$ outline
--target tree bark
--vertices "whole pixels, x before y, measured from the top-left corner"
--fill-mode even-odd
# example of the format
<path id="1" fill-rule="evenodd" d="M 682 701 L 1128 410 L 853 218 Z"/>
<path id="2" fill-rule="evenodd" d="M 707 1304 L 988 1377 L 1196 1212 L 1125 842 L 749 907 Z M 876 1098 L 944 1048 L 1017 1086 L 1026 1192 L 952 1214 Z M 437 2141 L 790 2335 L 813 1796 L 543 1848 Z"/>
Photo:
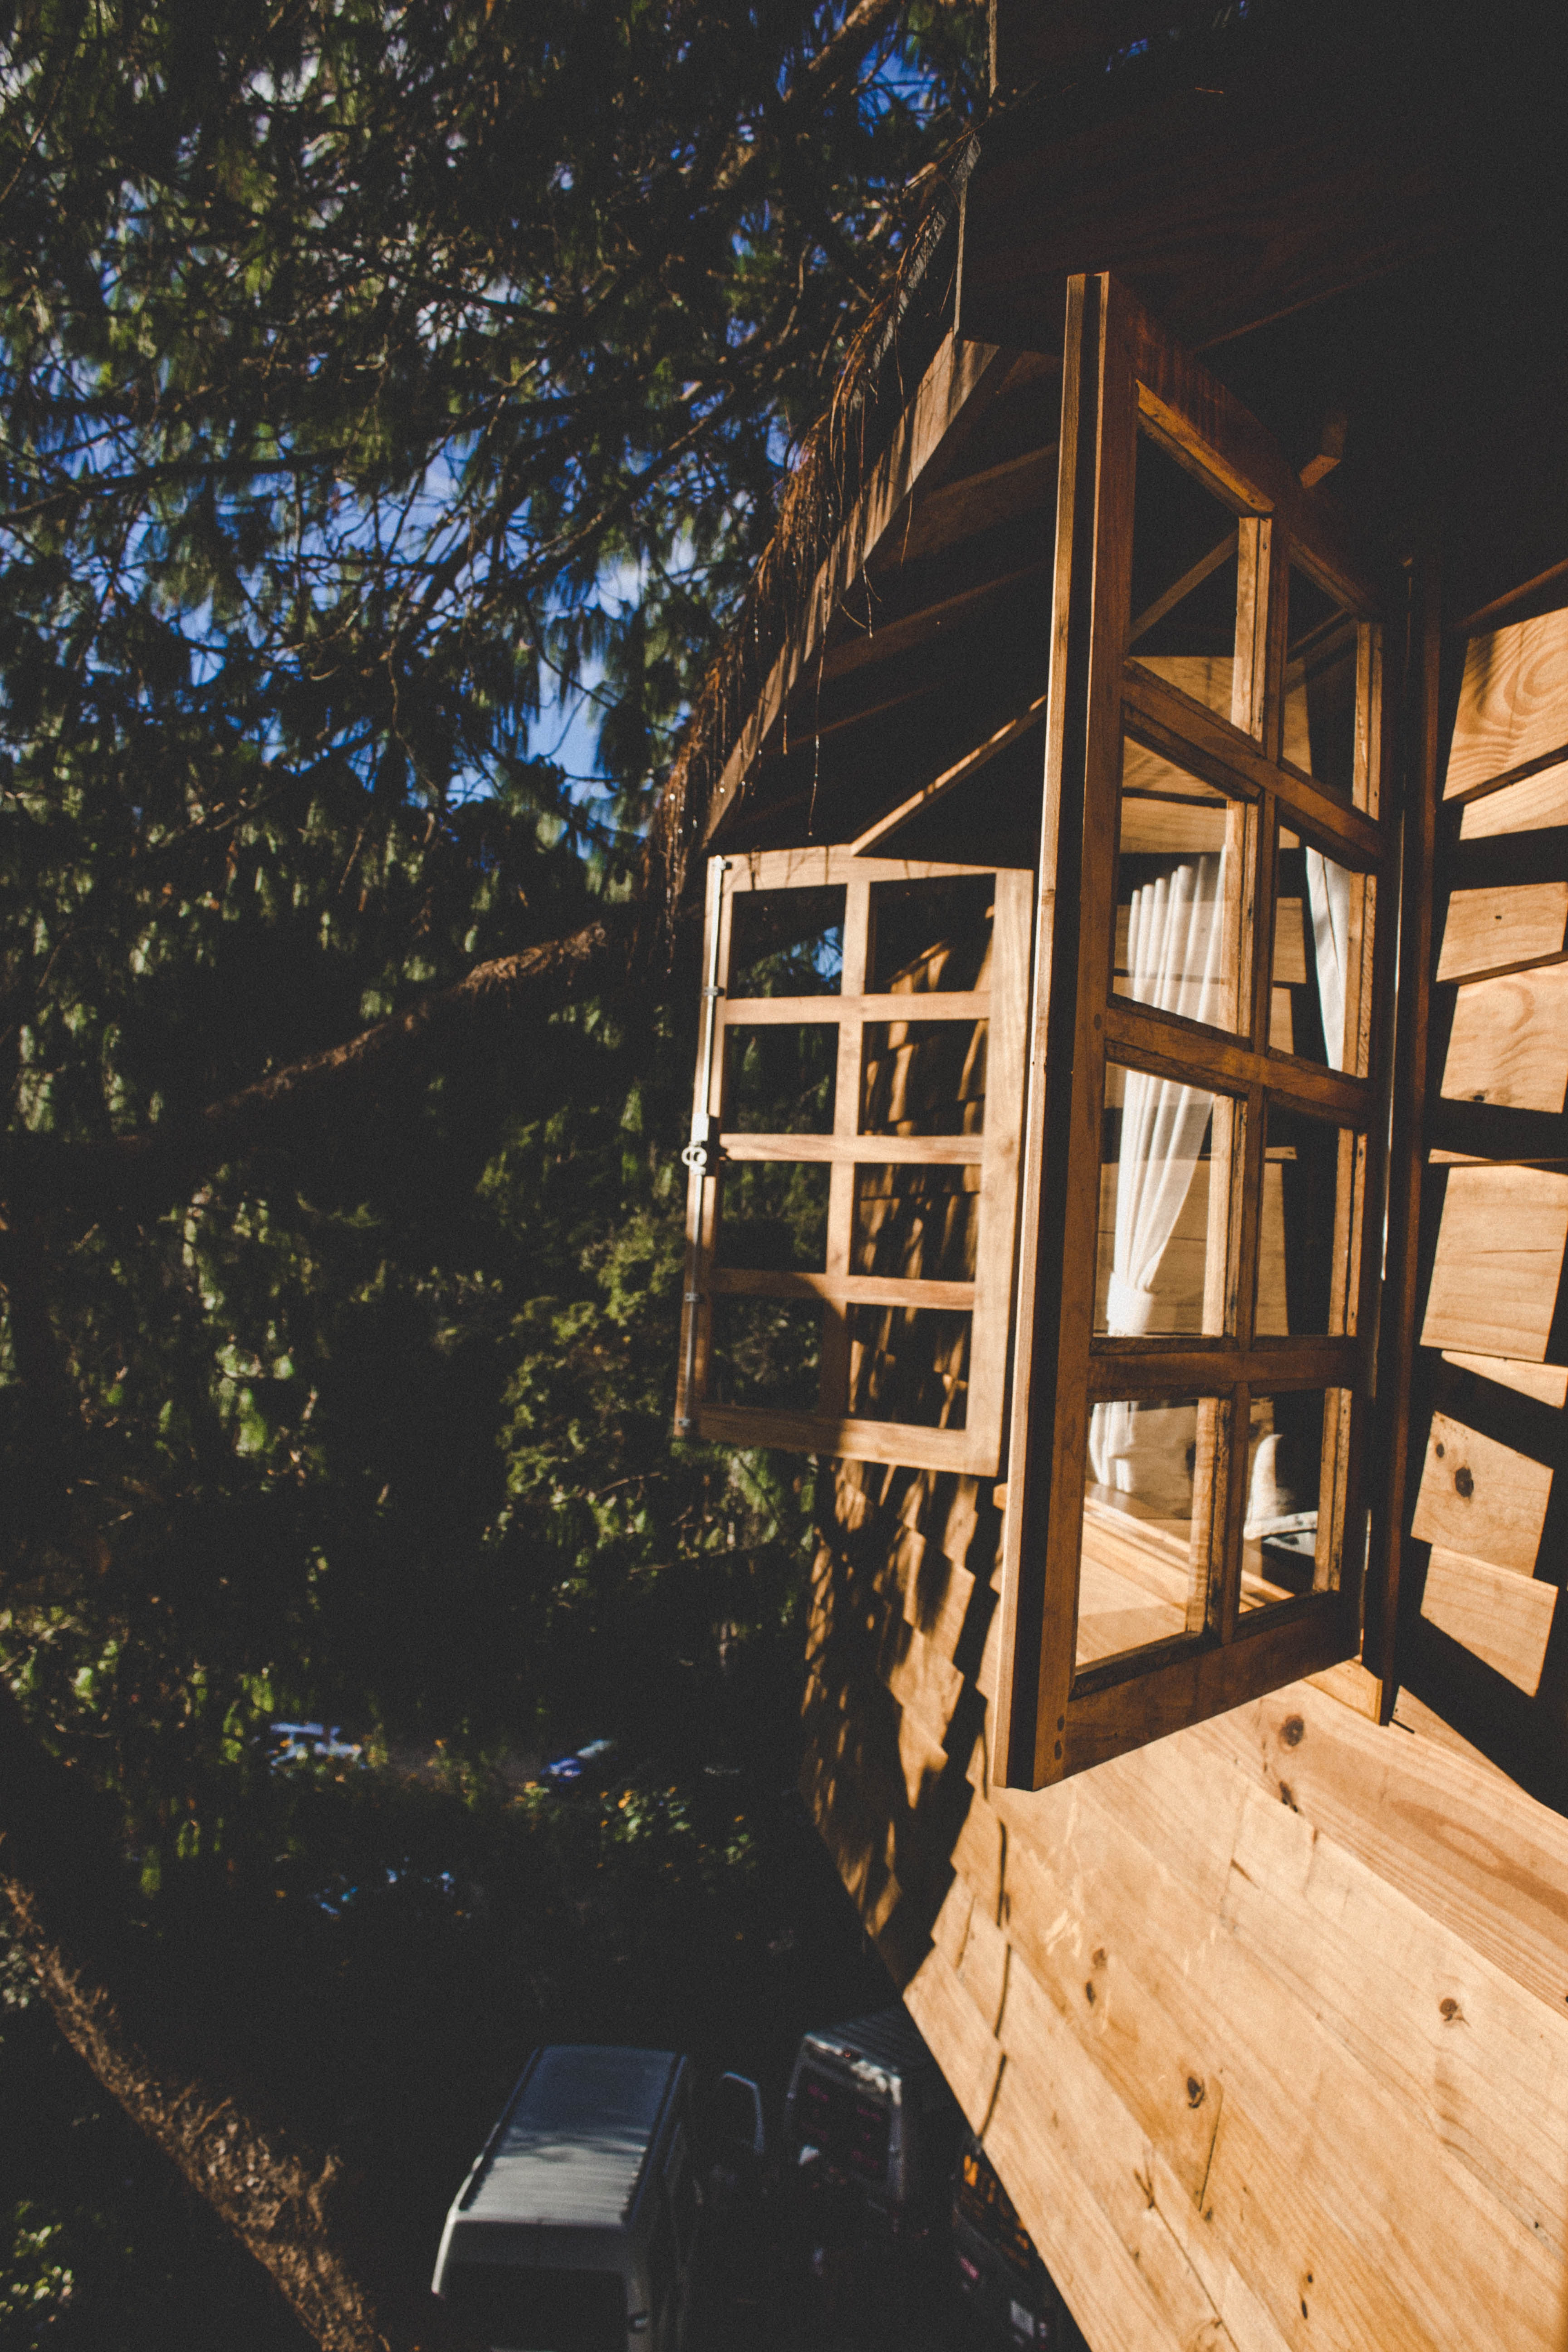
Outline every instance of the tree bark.
<path id="1" fill-rule="evenodd" d="M 0 1898 L 59 2031 L 109 2091 L 270 2275 L 300 2322 L 326 2352 L 431 2352 L 457 2342 L 441 2305 L 399 2278 L 397 2256 L 366 2223 L 366 2201 L 336 2155 L 316 2151 L 182 2061 L 177 2016 L 135 2026 L 111 1984 L 116 1900 L 98 1810 L 32 1737 L 11 1693 L 0 1679 Z"/>
<path id="2" fill-rule="evenodd" d="M 358 1083 L 472 1040 L 488 1024 L 500 1025 L 522 1012 L 542 1018 L 605 984 L 630 977 L 640 931 L 635 901 L 611 910 L 576 932 L 477 966 L 461 980 L 343 1042 L 268 1074 L 187 1119 L 167 1119 L 154 1128 L 93 1144 L 61 1144 L 47 1137 L 11 1138 L 0 1158 L 0 1213 L 7 1203 L 15 1214 L 65 1201 L 88 1218 L 111 1206 L 160 1209 L 228 1160 L 277 1134 L 291 1113 L 306 1116 Z M 17 1294 L 17 1276 L 0 1252 L 0 1286 Z M 19 1236 L 11 1236 L 12 1255 L 23 1246 Z"/>

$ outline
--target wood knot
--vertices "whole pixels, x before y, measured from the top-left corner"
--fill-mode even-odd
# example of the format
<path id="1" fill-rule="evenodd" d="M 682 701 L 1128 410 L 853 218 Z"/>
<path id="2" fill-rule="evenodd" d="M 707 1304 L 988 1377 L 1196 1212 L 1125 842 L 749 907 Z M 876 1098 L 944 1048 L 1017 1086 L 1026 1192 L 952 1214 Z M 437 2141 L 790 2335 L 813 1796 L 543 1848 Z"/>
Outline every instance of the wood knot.
<path id="1" fill-rule="evenodd" d="M 1194 2075 L 1190 2074 L 1186 2079 L 1186 2092 L 1189 2107 L 1194 2109 L 1202 2105 L 1205 2095 L 1205 2084 Z"/>
<path id="2" fill-rule="evenodd" d="M 1085 1982 L 1084 1990 L 1087 2001 L 1092 2006 L 1097 1997 L 1094 1985 L 1091 1979 Z"/>
<path id="3" fill-rule="evenodd" d="M 1467 1465 L 1461 1465 L 1454 1475 L 1455 1488 L 1463 1498 L 1468 1499 L 1474 1493 L 1474 1480 L 1472 1472 Z"/>
<path id="4" fill-rule="evenodd" d="M 1291 1748 L 1299 1746 L 1304 1737 L 1306 1728 L 1303 1717 L 1300 1715 L 1292 1715 L 1286 1719 L 1281 1728 L 1281 1738 L 1284 1744 Z"/>
<path id="5" fill-rule="evenodd" d="M 1463 2014 L 1459 2001 L 1455 1997 L 1449 1996 L 1443 1999 L 1438 2004 L 1440 2016 L 1447 2021 L 1463 2021 Z"/>
<path id="6" fill-rule="evenodd" d="M 1104 1948 L 1097 1948 L 1091 1956 L 1091 1966 L 1095 1970 L 1100 1970 L 1105 1968 L 1107 1960 L 1107 1955 Z"/>

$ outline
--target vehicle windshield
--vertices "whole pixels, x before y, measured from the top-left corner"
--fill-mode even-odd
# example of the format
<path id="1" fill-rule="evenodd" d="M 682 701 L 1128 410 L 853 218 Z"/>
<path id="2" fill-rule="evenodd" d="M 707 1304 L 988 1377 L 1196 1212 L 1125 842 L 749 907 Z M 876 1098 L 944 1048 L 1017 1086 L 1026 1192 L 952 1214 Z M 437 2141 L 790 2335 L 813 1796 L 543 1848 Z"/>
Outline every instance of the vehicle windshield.
<path id="1" fill-rule="evenodd" d="M 887 2172 L 891 2122 L 887 2105 L 877 2098 L 811 2066 L 803 2067 L 796 2084 L 795 2126 L 802 2143 L 816 2146 L 831 2163 L 867 2182 L 880 2183 Z"/>
<path id="2" fill-rule="evenodd" d="M 470 2263 L 451 2267 L 446 2284 L 447 2299 L 477 2338 L 500 2352 L 626 2352 L 626 2325 L 625 2283 L 615 2272 L 539 2268 Z"/>

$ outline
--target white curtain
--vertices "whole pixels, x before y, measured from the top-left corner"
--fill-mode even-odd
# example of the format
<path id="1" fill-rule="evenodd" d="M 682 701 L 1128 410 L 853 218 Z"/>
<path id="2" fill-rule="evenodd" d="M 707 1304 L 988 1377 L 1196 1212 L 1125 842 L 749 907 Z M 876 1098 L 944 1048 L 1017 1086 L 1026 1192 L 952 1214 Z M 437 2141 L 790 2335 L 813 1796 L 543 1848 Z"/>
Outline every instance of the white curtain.
<path id="1" fill-rule="evenodd" d="M 1346 989 L 1348 961 L 1351 873 L 1310 846 L 1304 852 L 1309 898 L 1313 932 L 1319 992 L 1328 1066 L 1337 1069 L 1344 1068 Z"/>
<path id="2" fill-rule="evenodd" d="M 1113 1335 L 1142 1335 L 1154 1318 L 1160 1266 L 1191 1190 L 1213 1104 L 1206 1090 L 1130 1071 L 1124 1080 L 1112 1263 L 1107 1307 L 1107 1327 Z M 1223 854 L 1207 854 L 1174 865 L 1169 873 L 1135 889 L 1130 909 L 1128 956 L 1131 994 L 1135 1001 L 1213 1024 L 1221 1018 L 1224 983 Z M 1127 1402 L 1096 1405 L 1089 1431 L 1089 1476 L 1100 1486 L 1133 1493 L 1161 1509 L 1181 1510 L 1191 1486 L 1185 1459 L 1196 1428 L 1192 1408 L 1140 1408 Z"/>

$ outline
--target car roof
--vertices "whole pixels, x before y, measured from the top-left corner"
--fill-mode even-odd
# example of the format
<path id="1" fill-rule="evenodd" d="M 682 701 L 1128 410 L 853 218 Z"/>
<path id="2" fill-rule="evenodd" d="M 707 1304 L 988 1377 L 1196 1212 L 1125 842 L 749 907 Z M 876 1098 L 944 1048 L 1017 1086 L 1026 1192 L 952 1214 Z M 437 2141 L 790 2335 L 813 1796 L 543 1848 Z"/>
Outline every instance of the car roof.
<path id="1" fill-rule="evenodd" d="M 875 2082 L 875 2076 L 908 2078 L 936 2069 L 936 2062 L 915 2024 L 902 2006 L 894 2006 L 868 2016 L 813 2031 L 803 2038 L 802 2055 L 837 2060 L 863 2079 L 871 2078 L 875 2088 L 890 2089 L 890 2081 Z"/>
<path id="2" fill-rule="evenodd" d="M 479 2186 L 465 2205 L 468 2219 L 553 2226 L 615 2228 L 630 2217 L 652 2136 L 681 2061 L 674 2053 L 615 2046 L 556 2044 L 539 2052 L 504 2119 Z"/>

